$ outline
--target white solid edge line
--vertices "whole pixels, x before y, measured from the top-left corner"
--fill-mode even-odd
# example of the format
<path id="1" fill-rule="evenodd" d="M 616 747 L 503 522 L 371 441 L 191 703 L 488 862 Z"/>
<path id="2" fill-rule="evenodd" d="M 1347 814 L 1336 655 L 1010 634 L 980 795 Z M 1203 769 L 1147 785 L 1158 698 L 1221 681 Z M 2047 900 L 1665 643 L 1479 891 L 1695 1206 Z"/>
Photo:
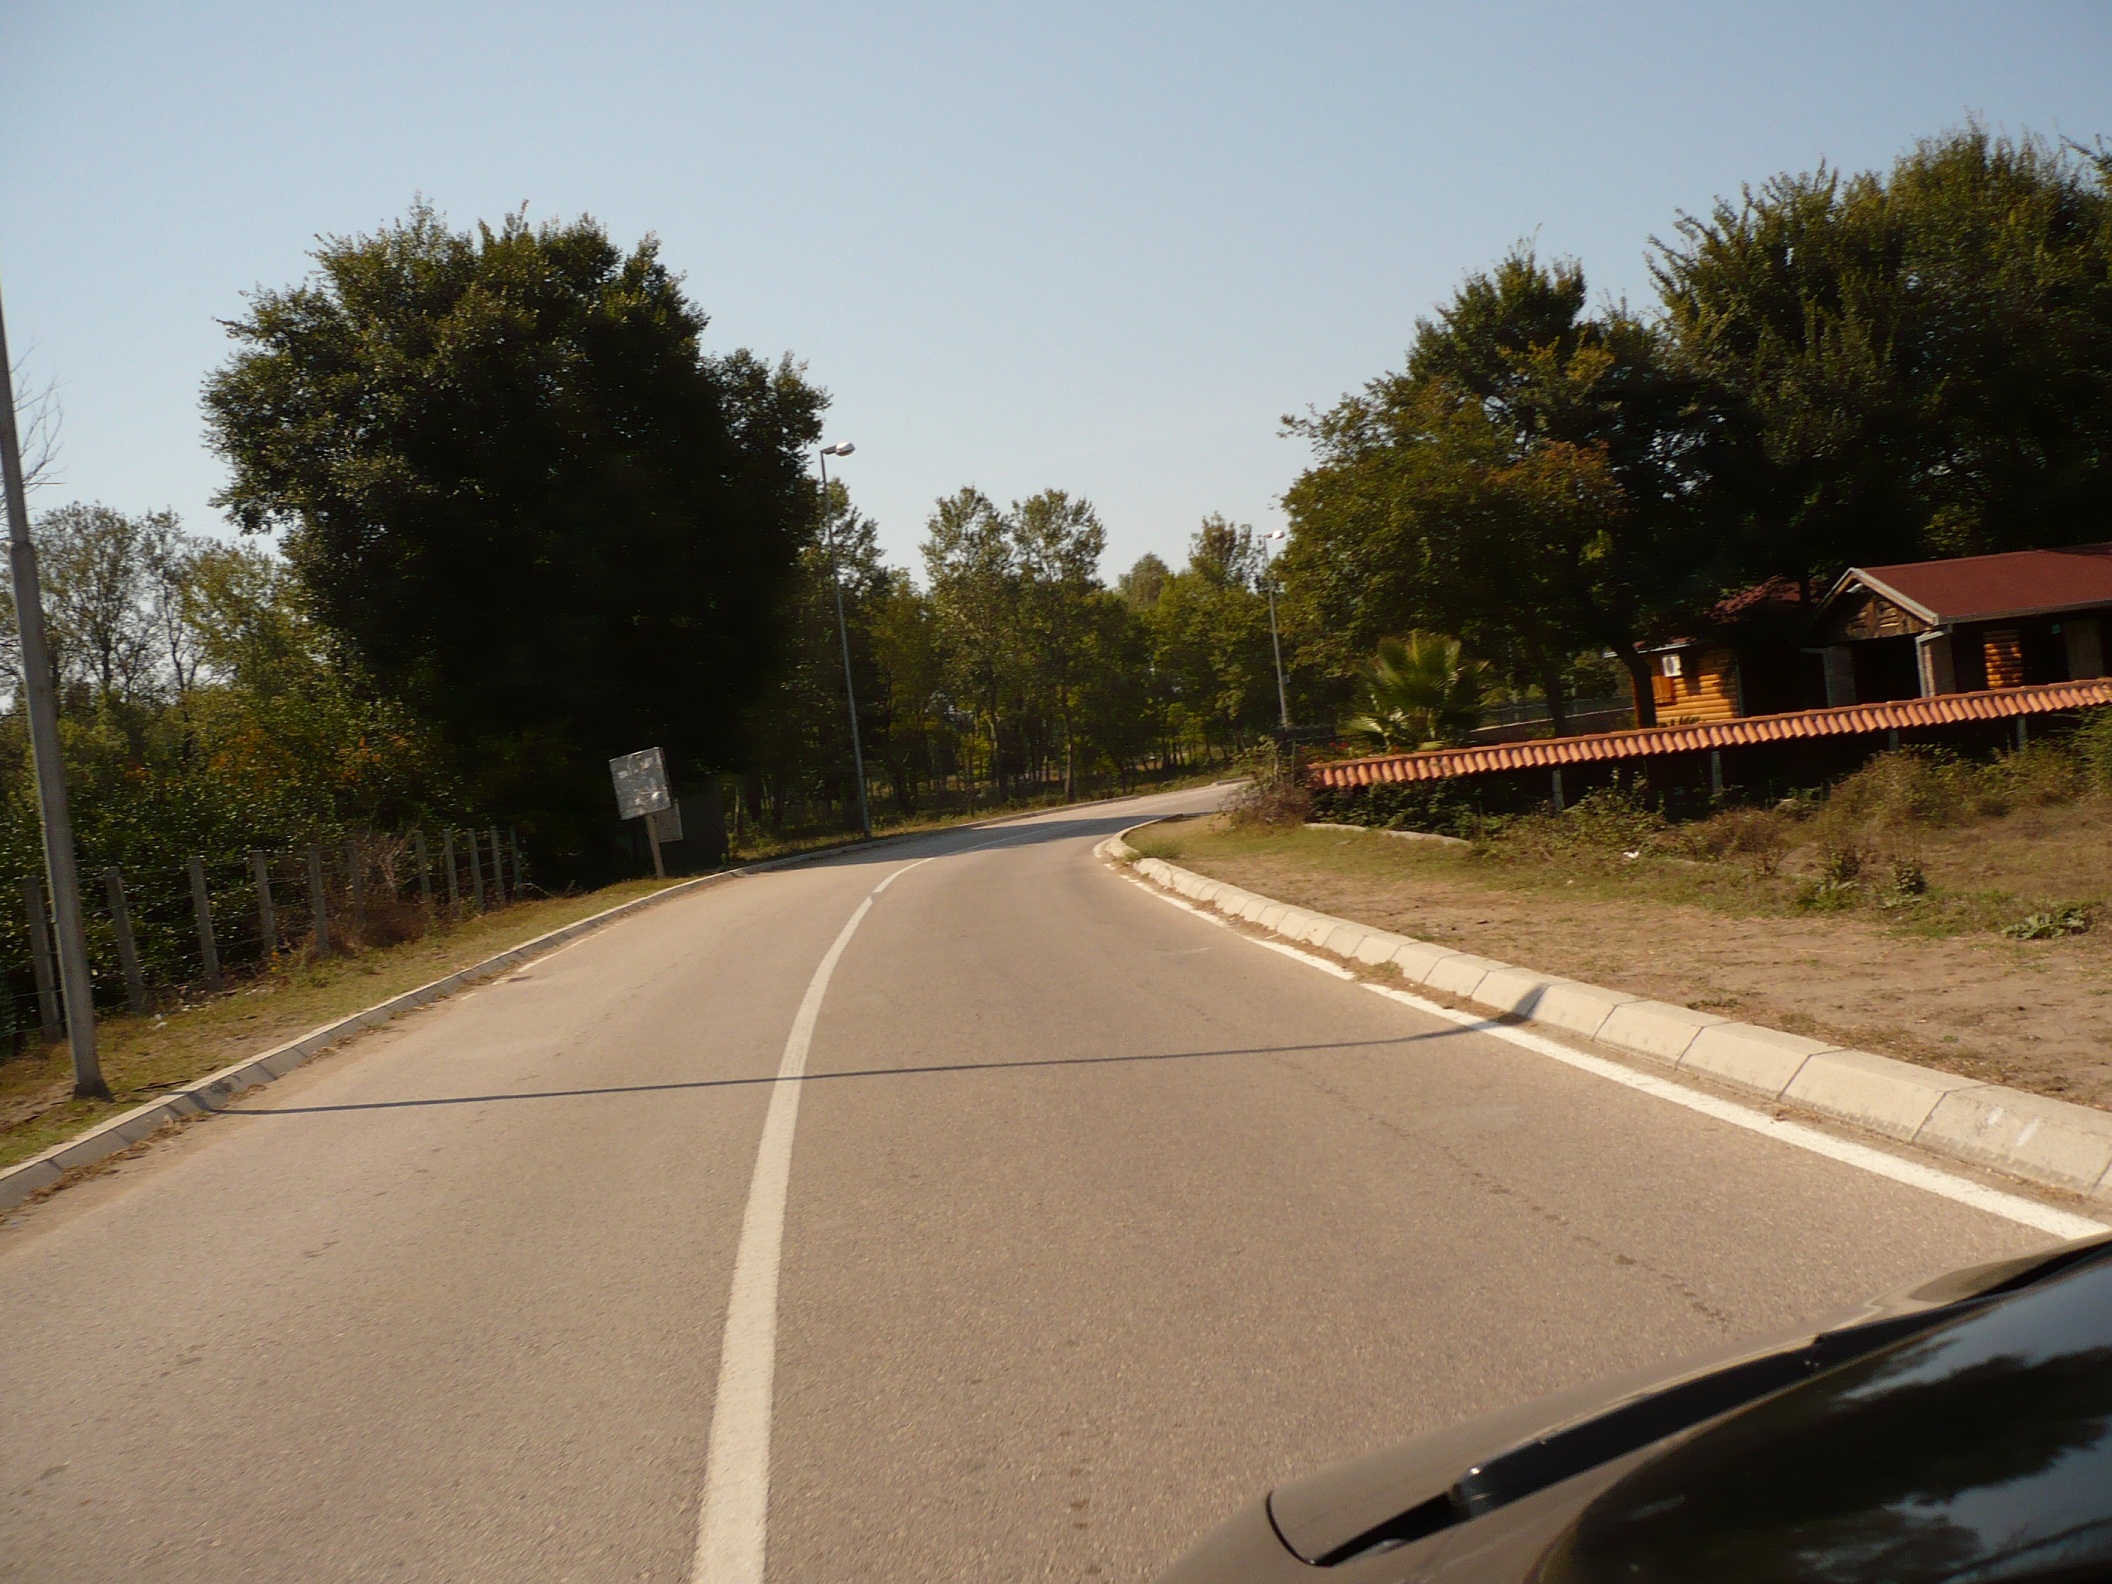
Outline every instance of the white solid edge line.
<path id="1" fill-rule="evenodd" d="M 1716 1096 L 1578 1050 L 1525 1029 L 1447 1007 L 1404 991 L 1360 980 L 1366 990 L 1472 1032 L 1488 1035 L 1602 1078 L 1737 1127 L 2068 1240 L 2107 1232 L 2105 1223 L 2012 1194 Z M 1311 953 L 1231 931 L 1239 937 L 1347 980 L 1357 976 Z M 1154 898 L 1229 930 L 1229 921 L 1131 876 L 1124 876 Z"/>

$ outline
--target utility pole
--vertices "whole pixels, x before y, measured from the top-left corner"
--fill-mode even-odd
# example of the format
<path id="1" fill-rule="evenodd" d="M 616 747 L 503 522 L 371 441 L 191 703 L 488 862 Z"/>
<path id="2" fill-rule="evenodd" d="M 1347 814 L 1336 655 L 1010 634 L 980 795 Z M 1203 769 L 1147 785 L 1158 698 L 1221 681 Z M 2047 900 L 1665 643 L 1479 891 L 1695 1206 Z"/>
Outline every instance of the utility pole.
<path id="1" fill-rule="evenodd" d="M 1268 601 L 1276 682 L 1279 699 L 1280 728 L 1286 732 L 1292 728 L 1287 701 L 1287 693 L 1278 630 L 1275 595 L 1275 580 L 1273 572 L 1273 554 L 1269 554 L 1265 561 L 1264 576 Z M 1265 543 L 1283 540 L 1286 536 L 1285 531 L 1280 529 L 1267 534 Z"/>
<path id="2" fill-rule="evenodd" d="M 855 699 L 855 689 L 843 602 L 842 587 L 833 534 L 830 528 L 826 473 L 826 460 L 829 455 L 848 456 L 856 449 L 851 442 L 842 442 L 820 448 L 819 457 L 821 484 L 821 525 L 829 561 L 846 683 L 846 695 L 862 832 L 866 839 L 871 840 L 872 830 Z"/>
<path id="3" fill-rule="evenodd" d="M 46 633 L 35 550 L 31 541 L 4 316 L 0 312 L 0 475 L 4 475 L 10 566 L 48 882 L 54 918 L 62 997 L 74 1073 L 74 1095 L 81 1098 L 109 1098 L 109 1091 L 100 1068 L 76 862 L 58 732 L 54 681 Z"/>

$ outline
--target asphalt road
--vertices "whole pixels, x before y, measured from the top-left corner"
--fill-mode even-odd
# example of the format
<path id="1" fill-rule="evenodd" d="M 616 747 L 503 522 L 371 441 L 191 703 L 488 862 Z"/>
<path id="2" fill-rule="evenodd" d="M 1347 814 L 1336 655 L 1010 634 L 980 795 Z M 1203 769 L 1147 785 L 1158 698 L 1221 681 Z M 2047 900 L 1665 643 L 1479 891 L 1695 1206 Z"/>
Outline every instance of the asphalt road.
<path id="1" fill-rule="evenodd" d="M 1092 857 L 1094 842 L 1193 793 L 944 836 L 718 885 L 622 924 L 328 1056 L 106 1177 L 84 1183 L 0 1226 L 0 1578 L 12 1580 L 692 1580 L 707 1486 L 719 1519 L 702 1564 L 713 1584 L 734 1580 L 762 1544 L 775 1581 L 1144 1580 L 1230 1508 L 1291 1473 L 1531 1395 L 1787 1323 L 1945 1268 L 2045 1245 L 2045 1234 L 1732 1127 L 1370 995 L 1165 904 Z M 768 1218 L 772 1151 L 786 1171 L 780 1235 Z"/>

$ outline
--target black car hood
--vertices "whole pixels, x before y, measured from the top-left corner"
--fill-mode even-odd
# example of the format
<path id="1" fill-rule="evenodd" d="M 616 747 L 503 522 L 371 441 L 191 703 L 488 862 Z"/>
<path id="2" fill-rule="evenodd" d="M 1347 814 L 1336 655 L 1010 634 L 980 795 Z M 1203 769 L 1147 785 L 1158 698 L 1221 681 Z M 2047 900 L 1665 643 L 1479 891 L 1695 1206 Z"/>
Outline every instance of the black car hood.
<path id="1" fill-rule="evenodd" d="M 2106 1250 L 2112 1239 L 2098 1239 L 1953 1273 L 1877 1300 L 1814 1326 L 1613 1378 L 1518 1406 L 1318 1471 L 1277 1488 L 1267 1499 L 1266 1511 L 1285 1547 L 1307 1564 L 1333 1564 L 1421 1539 L 1595 1467 L 1615 1476 L 1637 1450 L 1946 1320 L 1953 1306 L 2017 1288 Z"/>
<path id="2" fill-rule="evenodd" d="M 1851 1584 L 1991 1584 L 1997 1580 L 2103 1579 L 2112 1569 L 2112 1261 L 2099 1260 L 2055 1277 L 2006 1302 L 1980 1307 L 1716 1422 L 1637 1467 L 1587 1505 L 1533 1573 L 1537 1584 L 1673 1584 L 1697 1578 L 1736 1584 L 1809 1579 Z"/>

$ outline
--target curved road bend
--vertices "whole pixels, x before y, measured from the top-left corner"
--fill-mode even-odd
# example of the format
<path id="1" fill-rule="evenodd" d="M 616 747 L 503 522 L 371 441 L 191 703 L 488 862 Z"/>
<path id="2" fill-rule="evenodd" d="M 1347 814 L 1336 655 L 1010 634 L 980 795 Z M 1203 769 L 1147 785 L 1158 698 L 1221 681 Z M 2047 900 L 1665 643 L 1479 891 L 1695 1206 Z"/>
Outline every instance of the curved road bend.
<path id="1" fill-rule="evenodd" d="M 1163 904 L 1092 857 L 1093 843 L 1148 814 L 1205 803 L 1189 793 L 960 832 L 707 888 L 332 1054 L 117 1172 L 67 1191 L 0 1229 L 0 1578 L 12 1580 L 692 1580 L 828 1581 L 1143 1580 L 1236 1503 L 1286 1475 L 1483 1409 L 1785 1322 L 1946 1267 L 2044 1245 L 2045 1234 L 1734 1128 L 1385 1001 Z M 758 1153 L 784 1167 L 778 1227 Z M 712 1445 L 722 1374 L 734 1400 Z"/>

